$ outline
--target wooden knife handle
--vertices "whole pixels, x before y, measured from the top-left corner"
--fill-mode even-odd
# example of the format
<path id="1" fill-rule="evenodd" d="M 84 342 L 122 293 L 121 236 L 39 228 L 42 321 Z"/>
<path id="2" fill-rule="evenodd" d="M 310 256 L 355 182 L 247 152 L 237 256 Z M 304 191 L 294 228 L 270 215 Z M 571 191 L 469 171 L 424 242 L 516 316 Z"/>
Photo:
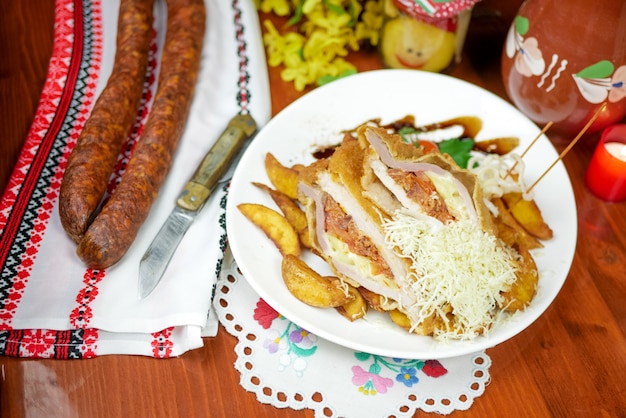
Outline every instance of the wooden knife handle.
<path id="1" fill-rule="evenodd" d="M 209 197 L 218 181 L 226 171 L 234 158 L 248 138 L 256 131 L 256 124 L 253 118 L 248 114 L 242 114 L 236 116 L 230 120 L 227 126 L 211 149 L 208 152 L 197 169 L 189 182 L 187 183 L 177 201 L 177 205 L 187 210 L 194 211 L 199 210 Z"/>

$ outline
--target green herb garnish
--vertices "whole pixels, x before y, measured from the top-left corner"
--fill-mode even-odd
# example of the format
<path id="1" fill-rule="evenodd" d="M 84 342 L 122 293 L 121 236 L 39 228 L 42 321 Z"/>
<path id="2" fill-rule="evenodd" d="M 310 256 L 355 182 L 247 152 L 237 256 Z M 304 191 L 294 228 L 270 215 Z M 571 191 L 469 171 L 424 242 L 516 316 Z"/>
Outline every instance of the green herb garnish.
<path id="1" fill-rule="evenodd" d="M 466 168 L 469 160 L 471 156 L 470 152 L 474 146 L 474 140 L 470 138 L 454 138 L 439 142 L 438 146 L 441 153 L 449 154 L 461 168 Z"/>
<path id="2" fill-rule="evenodd" d="M 404 126 L 397 130 L 397 132 L 405 143 L 415 143 L 417 146 L 418 140 L 416 134 L 419 132 L 415 128 L 407 126 Z"/>

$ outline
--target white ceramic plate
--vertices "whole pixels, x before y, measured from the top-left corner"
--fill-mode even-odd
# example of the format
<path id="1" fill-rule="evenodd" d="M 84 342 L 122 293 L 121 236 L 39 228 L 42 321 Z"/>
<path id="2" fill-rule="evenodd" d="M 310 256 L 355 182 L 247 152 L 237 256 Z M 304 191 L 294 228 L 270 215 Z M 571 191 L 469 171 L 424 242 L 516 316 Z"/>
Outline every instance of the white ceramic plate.
<path id="1" fill-rule="evenodd" d="M 245 202 L 256 202 L 275 208 L 271 198 L 250 183 L 254 181 L 270 184 L 264 169 L 264 156 L 269 150 L 284 164 L 307 163 L 313 161 L 312 152 L 322 146 L 340 142 L 340 130 L 351 128 L 370 118 L 382 118 L 383 124 L 410 114 L 415 115 L 417 124 L 441 121 L 452 117 L 472 115 L 482 118 L 483 128 L 476 139 L 484 139 L 505 136 L 519 136 L 521 153 L 541 130 L 514 107 L 495 95 L 469 83 L 444 75 L 408 70 L 378 70 L 354 75 L 319 88 L 297 100 L 282 111 L 261 130 L 242 158 L 233 178 L 227 206 L 227 228 L 230 247 L 242 272 L 250 284 L 267 303 L 293 322 L 318 336 L 355 350 L 392 357 L 425 359 L 453 357 L 483 350 L 505 341 L 527 328 L 547 309 L 557 295 L 568 274 L 575 250 L 577 235 L 577 217 L 574 195 L 564 164 L 558 163 L 535 188 L 535 197 L 546 220 L 554 232 L 554 239 L 544 243 L 545 247 L 534 252 L 540 275 L 538 292 L 528 308 L 489 333 L 472 341 L 437 342 L 432 338 L 407 333 L 391 323 L 384 315 L 371 311 L 366 318 L 351 323 L 333 310 L 309 307 L 292 296 L 283 283 L 280 270 L 281 256 L 272 243 L 237 210 L 236 205 Z M 559 156 L 545 135 L 536 143 L 525 157 L 527 184 L 531 184 Z M 330 273 L 329 267 L 314 256 L 306 256 L 306 261 L 323 274 Z"/>

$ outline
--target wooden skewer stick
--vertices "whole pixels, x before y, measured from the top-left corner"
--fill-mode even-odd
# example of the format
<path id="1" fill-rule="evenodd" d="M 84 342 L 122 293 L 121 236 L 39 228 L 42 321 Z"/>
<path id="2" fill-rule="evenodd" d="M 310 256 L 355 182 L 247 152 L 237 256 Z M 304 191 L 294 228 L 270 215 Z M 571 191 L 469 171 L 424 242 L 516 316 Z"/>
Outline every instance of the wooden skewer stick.
<path id="1" fill-rule="evenodd" d="M 593 123 L 599 115 L 607 106 L 605 101 L 600 108 L 596 111 L 592 117 L 577 135 L 570 143 L 561 153 L 558 157 L 543 173 L 526 191 L 526 193 L 530 193 L 531 191 L 556 164 L 565 156 L 584 134 L 587 130 Z"/>
<path id="2" fill-rule="evenodd" d="M 552 126 L 553 122 L 549 121 L 544 127 L 541 131 L 533 140 L 520 156 L 520 161 L 524 157 L 531 148 L 543 134 L 545 134 L 550 127 Z M 505 179 L 511 175 L 514 169 L 515 169 L 519 162 L 519 160 L 518 159 L 508 171 L 504 177 L 504 179 Z"/>

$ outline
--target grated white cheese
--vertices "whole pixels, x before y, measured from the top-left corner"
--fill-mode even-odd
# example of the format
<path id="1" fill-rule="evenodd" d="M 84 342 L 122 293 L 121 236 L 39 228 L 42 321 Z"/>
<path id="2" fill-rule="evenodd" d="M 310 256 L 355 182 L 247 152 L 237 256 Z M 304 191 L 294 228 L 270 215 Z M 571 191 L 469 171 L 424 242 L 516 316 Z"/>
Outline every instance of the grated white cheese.
<path id="1" fill-rule="evenodd" d="M 532 199 L 532 192 L 527 194 L 527 190 L 524 180 L 524 172 L 525 166 L 523 161 L 520 156 L 514 153 L 510 153 L 503 156 L 495 154 L 473 153 L 468 163 L 468 169 L 477 176 L 485 198 L 487 201 L 495 197 L 502 197 L 503 194 L 513 192 L 521 192 L 524 198 L 528 200 Z M 507 175 L 512 166 L 514 168 L 510 176 Z"/>
<path id="2" fill-rule="evenodd" d="M 404 255 L 412 260 L 412 272 L 414 279 L 408 290 L 414 294 L 417 301 L 415 305 L 405 307 L 413 317 L 419 318 L 420 322 L 428 318 L 434 313 L 445 321 L 446 316 L 445 307 L 451 307 L 454 320 L 446 323 L 447 329 L 437 329 L 434 337 L 440 340 L 455 339 L 472 339 L 487 332 L 502 317 L 496 314 L 503 301 L 500 292 L 507 289 L 516 279 L 516 270 L 513 251 L 499 244 L 496 237 L 483 231 L 474 222 L 463 220 L 446 224 L 438 228 L 404 213 L 397 212 L 392 219 L 383 224 L 387 244 L 399 247 Z"/>

